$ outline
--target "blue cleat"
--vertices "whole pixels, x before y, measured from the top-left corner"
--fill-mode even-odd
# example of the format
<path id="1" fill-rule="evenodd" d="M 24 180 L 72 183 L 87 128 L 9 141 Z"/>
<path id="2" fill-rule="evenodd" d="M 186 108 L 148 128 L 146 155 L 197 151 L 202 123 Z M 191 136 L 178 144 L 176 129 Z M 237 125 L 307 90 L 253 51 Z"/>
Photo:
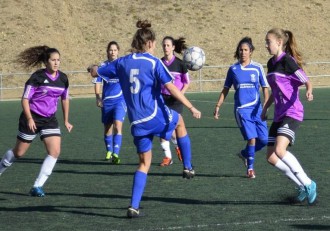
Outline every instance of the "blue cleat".
<path id="1" fill-rule="evenodd" d="M 310 185 L 306 186 L 305 185 L 305 189 L 308 201 L 309 204 L 313 204 L 314 203 L 317 196 L 317 194 L 316 190 L 317 186 L 315 182 L 313 180 L 312 183 Z"/>
<path id="2" fill-rule="evenodd" d="M 304 187 L 299 187 L 298 192 L 298 197 L 297 195 L 296 199 L 298 202 L 303 202 L 306 198 L 307 196 L 306 191 Z"/>
<path id="3" fill-rule="evenodd" d="M 42 187 L 33 187 L 30 191 L 30 195 L 34 197 L 44 197 L 45 195 L 44 191 L 43 191 Z"/>

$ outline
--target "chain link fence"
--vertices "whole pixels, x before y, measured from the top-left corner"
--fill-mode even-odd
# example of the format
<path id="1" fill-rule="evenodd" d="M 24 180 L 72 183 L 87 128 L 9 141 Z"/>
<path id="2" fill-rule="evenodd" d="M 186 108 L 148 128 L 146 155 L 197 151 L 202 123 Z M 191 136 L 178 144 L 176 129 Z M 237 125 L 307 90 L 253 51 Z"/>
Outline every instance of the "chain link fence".
<path id="1" fill-rule="evenodd" d="M 204 66 L 200 71 L 190 72 L 191 83 L 187 92 L 217 92 L 221 91 L 226 75 L 228 69 L 230 65 L 221 65 L 217 66 Z M 16 100 L 21 98 L 26 80 L 30 77 L 31 73 L 0 73 L 0 101 L 7 100 Z M 70 82 L 70 97 L 87 97 L 94 96 L 94 89 L 91 76 L 85 71 L 76 70 L 78 71 L 62 71 L 67 74 Z M 306 64 L 304 68 L 314 87 L 330 87 L 330 62 L 311 62 Z M 267 71 L 265 65 L 265 71 Z"/>

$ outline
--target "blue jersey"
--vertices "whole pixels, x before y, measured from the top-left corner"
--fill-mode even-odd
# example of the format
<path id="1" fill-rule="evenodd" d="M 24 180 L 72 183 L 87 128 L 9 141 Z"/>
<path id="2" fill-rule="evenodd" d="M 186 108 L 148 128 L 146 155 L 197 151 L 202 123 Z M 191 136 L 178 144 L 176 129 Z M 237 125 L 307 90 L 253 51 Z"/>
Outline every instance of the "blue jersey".
<path id="1" fill-rule="evenodd" d="M 162 84 L 166 84 L 172 81 L 172 77 L 160 59 L 148 53 L 133 53 L 117 59 L 98 68 L 98 75 L 106 81 L 119 77 L 120 83 L 127 106 L 128 112 L 128 117 L 132 126 L 132 135 L 136 136 L 140 136 L 149 134 L 147 130 L 143 130 L 142 127 L 149 127 L 144 125 L 158 117 L 162 123 L 167 124 L 172 121 L 171 111 L 165 106 L 164 101 L 160 93 Z M 142 129 L 134 129 L 134 127 L 140 128 Z"/>
<path id="2" fill-rule="evenodd" d="M 103 85 L 102 95 L 103 105 L 108 105 L 106 104 L 112 105 L 116 103 L 120 102 L 124 100 L 120 84 L 119 83 L 119 79 L 118 77 L 106 80 L 104 80 L 101 76 L 95 78 L 94 83 L 104 84 Z M 99 66 L 103 66 L 112 61 L 105 61 Z"/>
<path id="3" fill-rule="evenodd" d="M 262 87 L 268 87 L 268 85 L 262 65 L 253 61 L 251 61 L 248 65 L 244 67 L 238 62 L 234 64 L 229 68 L 224 86 L 224 87 L 229 88 L 234 84 L 235 93 L 234 97 L 235 105 L 235 109 L 247 109 L 252 110 L 261 106 L 259 88 Z"/>

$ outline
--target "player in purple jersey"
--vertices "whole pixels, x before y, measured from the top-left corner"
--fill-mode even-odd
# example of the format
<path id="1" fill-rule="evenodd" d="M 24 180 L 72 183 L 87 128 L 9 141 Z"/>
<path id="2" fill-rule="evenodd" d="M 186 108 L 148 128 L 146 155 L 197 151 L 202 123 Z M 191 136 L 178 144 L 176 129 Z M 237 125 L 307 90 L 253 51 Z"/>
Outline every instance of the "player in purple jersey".
<path id="1" fill-rule="evenodd" d="M 293 144 L 295 140 L 295 134 L 303 120 L 303 106 L 299 98 L 299 87 L 304 84 L 306 88 L 306 97 L 308 101 L 313 101 L 312 86 L 308 78 L 302 68 L 302 60 L 301 55 L 297 48 L 296 40 L 291 31 L 275 28 L 267 32 L 266 39 L 266 47 L 268 51 L 273 57 L 268 61 L 267 66 L 268 69 L 267 78 L 272 91 L 272 94 L 264 106 L 262 114 L 262 118 L 266 120 L 268 108 L 274 103 L 274 117 L 273 122 L 269 130 L 269 137 L 267 154 L 268 162 L 283 172 L 288 177 L 298 185 L 298 195 L 296 199 L 301 202 L 307 198 L 309 204 L 313 204 L 317 196 L 316 187 L 316 183 L 308 177 L 299 162 L 293 154 L 287 150 L 288 146 Z"/>
<path id="2" fill-rule="evenodd" d="M 17 139 L 15 147 L 7 151 L 2 158 L 0 166 L 0 174 L 2 174 L 7 168 L 11 166 L 14 161 L 24 155 L 38 134 L 43 142 L 47 151 L 47 155 L 43 162 L 39 173 L 30 192 L 30 196 L 45 197 L 43 186 L 51 174 L 60 154 L 61 144 L 61 133 L 59 125 L 55 115 L 57 110 L 57 103 L 59 98 L 61 98 L 62 108 L 65 126 L 70 133 L 73 127 L 69 122 L 69 101 L 68 92 L 69 82 L 66 74 L 59 70 L 60 60 L 60 54 L 58 50 L 54 48 L 50 48 L 46 46 L 35 46 L 27 49 L 19 54 L 17 61 L 22 64 L 26 68 L 35 67 L 44 64 L 46 68 L 40 69 L 33 73 L 26 83 L 24 93 L 22 97 L 22 103 L 23 111 L 20 116 Z"/>
<path id="3" fill-rule="evenodd" d="M 104 140 L 107 152 L 106 155 L 105 160 L 110 160 L 114 164 L 120 164 L 120 160 L 119 155 L 122 142 L 122 128 L 126 113 L 126 104 L 124 100 L 121 88 L 119 83 L 119 79 L 114 79 L 110 81 L 104 81 L 100 76 L 94 79 L 95 86 L 94 87 L 96 98 L 97 106 L 101 108 L 102 114 L 102 122 L 104 125 Z M 100 65 L 104 65 L 108 62 L 110 62 L 118 58 L 119 48 L 120 50 L 119 44 L 115 41 L 108 42 L 107 51 L 106 49 L 108 60 Z M 103 85 L 102 96 L 100 95 L 102 85 Z"/>
<path id="4" fill-rule="evenodd" d="M 219 119 L 219 110 L 228 94 L 231 87 L 233 84 L 235 90 L 235 94 L 234 98 L 235 102 L 234 107 L 234 112 L 237 124 L 243 137 L 247 142 L 245 149 L 241 150 L 238 154 L 241 159 L 243 159 L 244 163 L 247 168 L 247 178 L 255 178 L 254 163 L 255 152 L 260 151 L 267 143 L 268 137 L 267 122 L 261 120 L 262 105 L 259 92 L 261 86 L 265 102 L 269 99 L 268 85 L 262 65 L 251 60 L 252 54 L 255 48 L 254 48 L 251 37 L 244 37 L 238 44 L 234 56 L 238 61 L 229 68 L 224 86 L 214 110 L 214 118 Z"/>
<path id="5" fill-rule="evenodd" d="M 164 103 L 161 93 L 161 85 L 164 84 L 171 94 L 183 103 L 187 107 L 195 118 L 201 118 L 201 114 L 177 88 L 172 82 L 172 77 L 164 65 L 161 60 L 152 55 L 154 53 L 156 44 L 156 37 L 154 32 L 151 28 L 151 24 L 147 21 L 143 21 L 139 20 L 135 25 L 139 28 L 136 32 L 131 43 L 132 53 L 100 67 L 94 66 L 89 70 L 92 76 L 100 76 L 106 79 L 111 79 L 120 76 L 120 82 L 128 110 L 128 117 L 131 123 L 131 130 L 139 158 L 139 166 L 134 175 L 132 190 L 131 204 L 127 211 L 127 216 L 130 218 L 139 217 L 140 213 L 139 209 L 140 204 L 147 180 L 147 175 L 151 166 L 152 152 L 152 142 L 154 135 L 169 140 L 175 128 L 178 144 L 182 153 L 184 170 L 182 176 L 187 179 L 194 177 L 195 173 L 191 163 L 191 150 L 190 139 L 187 133 L 183 118 L 175 111 L 168 108 Z"/>
<path id="6" fill-rule="evenodd" d="M 183 37 L 176 39 L 170 36 L 165 36 L 162 41 L 162 46 L 164 55 L 161 59 L 164 64 L 167 68 L 173 77 L 173 84 L 184 94 L 188 88 L 190 82 L 189 75 L 188 71 L 182 60 L 175 56 L 174 52 L 181 54 L 183 50 L 187 48 L 185 41 Z M 169 108 L 174 110 L 182 115 L 183 109 L 183 104 L 178 100 L 174 97 L 171 94 L 163 84 L 162 86 L 161 93 L 164 99 L 165 103 Z M 163 150 L 165 156 L 159 166 L 168 166 L 173 163 L 171 150 L 170 149 L 170 142 L 161 138 L 161 146 Z M 177 143 L 175 132 L 172 135 L 171 140 L 175 146 L 176 153 L 180 161 L 182 161 L 181 153 Z"/>

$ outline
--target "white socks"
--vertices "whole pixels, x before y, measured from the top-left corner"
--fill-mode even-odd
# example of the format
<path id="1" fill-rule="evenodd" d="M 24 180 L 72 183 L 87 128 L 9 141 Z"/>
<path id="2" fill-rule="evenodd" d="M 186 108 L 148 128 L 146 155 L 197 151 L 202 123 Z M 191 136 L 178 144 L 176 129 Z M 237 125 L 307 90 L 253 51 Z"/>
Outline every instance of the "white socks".
<path id="1" fill-rule="evenodd" d="M 280 159 L 278 159 L 277 163 L 275 165 L 276 169 L 277 168 L 284 173 L 287 177 L 295 182 L 299 187 L 303 187 L 303 185 L 291 171 L 291 169 Z"/>
<path id="2" fill-rule="evenodd" d="M 12 164 L 16 159 L 12 150 L 13 149 L 9 149 L 4 155 L 1 161 L 0 166 L 0 174 L 2 174 L 6 169 L 12 165 Z"/>
<path id="3" fill-rule="evenodd" d="M 161 146 L 166 157 L 170 158 L 171 160 L 172 158 L 172 156 L 170 148 L 170 142 L 165 140 L 166 141 L 161 141 Z"/>
<path id="4" fill-rule="evenodd" d="M 57 161 L 57 158 L 51 157 L 53 156 L 48 155 L 44 160 L 44 161 L 41 167 L 40 172 L 35 182 L 33 187 L 42 187 L 47 180 L 49 176 L 50 176 Z"/>
<path id="5" fill-rule="evenodd" d="M 311 184 L 311 179 L 307 176 L 302 167 L 294 155 L 288 151 L 287 151 L 285 155 L 282 159 L 283 162 L 289 167 L 291 171 L 295 176 L 302 184 L 306 186 Z"/>

